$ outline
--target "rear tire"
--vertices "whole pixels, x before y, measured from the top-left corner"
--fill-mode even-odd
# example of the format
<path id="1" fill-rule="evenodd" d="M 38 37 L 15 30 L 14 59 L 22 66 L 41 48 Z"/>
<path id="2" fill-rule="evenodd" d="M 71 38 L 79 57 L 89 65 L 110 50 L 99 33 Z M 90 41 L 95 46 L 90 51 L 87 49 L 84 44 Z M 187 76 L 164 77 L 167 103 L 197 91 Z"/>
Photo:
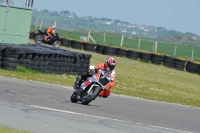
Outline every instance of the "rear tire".
<path id="1" fill-rule="evenodd" d="M 41 44 L 43 40 L 43 36 L 41 35 L 36 35 L 35 37 L 35 41 L 37 44 Z"/>
<path id="2" fill-rule="evenodd" d="M 88 96 L 90 97 L 85 99 L 83 96 L 82 103 L 82 104 L 87 105 L 88 104 L 93 100 L 99 95 L 101 89 L 99 87 L 95 86 L 92 88 L 92 92 L 93 91 L 91 96 Z M 84 93 L 84 95 L 85 95 L 85 94 Z"/>

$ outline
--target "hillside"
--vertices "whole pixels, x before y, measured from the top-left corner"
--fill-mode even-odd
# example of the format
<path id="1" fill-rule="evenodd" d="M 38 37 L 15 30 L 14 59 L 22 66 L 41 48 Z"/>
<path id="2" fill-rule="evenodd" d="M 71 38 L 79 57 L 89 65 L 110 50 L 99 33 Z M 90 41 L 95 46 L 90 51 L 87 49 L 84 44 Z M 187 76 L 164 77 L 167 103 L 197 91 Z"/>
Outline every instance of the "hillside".
<path id="1" fill-rule="evenodd" d="M 194 44 L 199 45 L 200 43 L 200 36 L 194 34 L 189 32 L 183 33 L 173 30 L 168 30 L 162 27 L 149 26 L 141 25 L 131 24 L 128 22 L 118 20 L 114 20 L 107 18 L 94 18 L 90 16 L 86 17 L 76 15 L 76 13 L 72 12 L 71 14 L 70 12 L 66 10 L 59 13 L 57 11 L 51 12 L 50 13 L 47 9 L 41 11 L 34 8 L 33 12 L 32 21 L 32 25 L 36 24 L 37 17 L 38 19 L 38 25 L 42 24 L 45 28 L 53 24 L 53 22 L 56 22 L 59 29 L 70 30 L 92 30 L 96 32 L 104 32 L 123 35 L 136 37 L 145 38 L 162 41 L 165 42 L 177 43 L 186 44 Z"/>

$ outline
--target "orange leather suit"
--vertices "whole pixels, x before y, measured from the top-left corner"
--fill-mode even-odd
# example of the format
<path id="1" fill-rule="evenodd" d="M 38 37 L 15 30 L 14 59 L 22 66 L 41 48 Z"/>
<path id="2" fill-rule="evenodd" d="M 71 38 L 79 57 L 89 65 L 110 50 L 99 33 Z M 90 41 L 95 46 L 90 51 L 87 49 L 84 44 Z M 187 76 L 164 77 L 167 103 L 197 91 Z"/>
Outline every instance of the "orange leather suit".
<path id="1" fill-rule="evenodd" d="M 46 31 L 47 36 L 45 38 L 46 42 L 48 39 L 49 38 L 52 36 L 50 35 L 54 33 L 54 29 L 51 27 L 49 27 Z"/>
<path id="2" fill-rule="evenodd" d="M 111 84 L 110 88 L 113 88 L 115 85 L 115 80 L 114 82 L 115 76 L 115 71 L 113 70 L 114 71 L 110 71 L 111 75 L 111 81 L 110 86 Z M 105 97 L 105 98 L 109 96 L 110 94 L 110 90 L 108 89 L 104 89 L 104 90 L 100 92 L 99 96 Z M 102 63 L 97 65 L 96 64 L 95 68 L 98 69 L 104 70 L 108 68 L 106 64 Z"/>

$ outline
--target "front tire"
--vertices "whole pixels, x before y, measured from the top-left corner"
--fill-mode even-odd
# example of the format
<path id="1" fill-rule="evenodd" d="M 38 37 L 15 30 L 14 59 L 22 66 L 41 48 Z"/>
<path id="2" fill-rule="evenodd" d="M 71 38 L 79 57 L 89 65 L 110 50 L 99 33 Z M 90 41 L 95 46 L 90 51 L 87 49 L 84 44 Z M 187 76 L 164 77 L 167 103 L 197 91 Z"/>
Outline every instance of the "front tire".
<path id="1" fill-rule="evenodd" d="M 61 43 L 60 41 L 55 41 L 54 43 L 53 41 L 53 46 L 56 47 L 60 47 Z"/>
<path id="2" fill-rule="evenodd" d="M 36 35 L 35 37 L 35 41 L 37 44 L 41 44 L 43 40 L 43 36 L 41 35 Z"/>
<path id="3" fill-rule="evenodd" d="M 71 102 L 76 103 L 78 102 L 77 97 L 77 92 L 74 91 L 72 95 L 71 96 Z"/>
<path id="4" fill-rule="evenodd" d="M 98 96 L 100 91 L 102 90 L 98 87 L 96 86 L 94 86 L 91 91 L 92 92 L 87 92 L 91 94 L 87 94 L 87 93 L 86 91 L 82 100 L 82 104 L 87 105 L 88 104 Z M 91 95 L 89 96 L 87 98 L 87 95 Z"/>

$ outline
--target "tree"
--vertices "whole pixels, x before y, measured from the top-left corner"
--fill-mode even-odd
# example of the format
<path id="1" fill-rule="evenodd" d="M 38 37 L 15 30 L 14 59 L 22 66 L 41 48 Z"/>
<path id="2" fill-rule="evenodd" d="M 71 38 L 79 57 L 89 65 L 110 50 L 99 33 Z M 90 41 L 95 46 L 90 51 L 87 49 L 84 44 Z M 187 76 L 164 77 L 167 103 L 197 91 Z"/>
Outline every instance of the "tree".
<path id="1" fill-rule="evenodd" d="M 45 9 L 43 10 L 42 11 L 42 12 L 49 13 L 49 10 Z"/>
<path id="2" fill-rule="evenodd" d="M 69 11 L 67 10 L 63 11 L 61 11 L 60 14 L 62 16 L 67 16 L 71 15 Z"/>
<path id="3" fill-rule="evenodd" d="M 182 36 L 180 35 L 173 35 L 174 40 L 173 38 L 174 42 L 176 42 L 177 43 L 182 40 Z"/>
<path id="4" fill-rule="evenodd" d="M 59 13 L 56 11 L 52 12 L 50 12 L 50 15 L 55 16 L 59 16 Z"/>
<path id="5" fill-rule="evenodd" d="M 73 12 L 70 14 L 74 17 L 78 17 L 77 16 L 75 12 Z"/>
<path id="6" fill-rule="evenodd" d="M 113 23 L 120 23 L 122 22 L 118 19 L 113 21 L 115 22 Z"/>
<path id="7" fill-rule="evenodd" d="M 99 19 L 102 21 L 112 21 L 112 19 L 108 18 L 103 18 L 105 17 Z"/>

